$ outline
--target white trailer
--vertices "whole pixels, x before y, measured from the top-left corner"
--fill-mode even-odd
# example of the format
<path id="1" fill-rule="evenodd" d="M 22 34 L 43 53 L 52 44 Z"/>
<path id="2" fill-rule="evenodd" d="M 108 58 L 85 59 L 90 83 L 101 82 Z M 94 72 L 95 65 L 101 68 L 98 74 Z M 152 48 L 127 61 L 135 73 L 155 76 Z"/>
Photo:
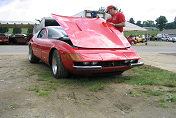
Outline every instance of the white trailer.
<path id="1" fill-rule="evenodd" d="M 91 17 L 91 13 L 94 11 L 91 10 L 86 10 L 82 11 L 72 16 L 75 17 L 86 17 L 90 18 Z M 109 14 L 104 13 L 106 12 L 100 11 L 96 11 L 99 18 L 107 19 L 108 15 Z"/>

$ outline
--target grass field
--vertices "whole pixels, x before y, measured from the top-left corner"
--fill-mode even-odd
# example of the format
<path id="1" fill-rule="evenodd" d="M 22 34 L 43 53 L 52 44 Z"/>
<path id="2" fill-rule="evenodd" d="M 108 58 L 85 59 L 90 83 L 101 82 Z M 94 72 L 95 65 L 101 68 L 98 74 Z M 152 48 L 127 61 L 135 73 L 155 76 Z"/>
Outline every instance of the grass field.
<path id="1" fill-rule="evenodd" d="M 155 36 L 161 31 L 129 31 L 127 32 L 128 31 L 124 32 L 125 37 L 127 37 L 132 34 L 135 35 L 140 35 L 141 36 L 142 35 L 149 34 L 153 36 Z"/>

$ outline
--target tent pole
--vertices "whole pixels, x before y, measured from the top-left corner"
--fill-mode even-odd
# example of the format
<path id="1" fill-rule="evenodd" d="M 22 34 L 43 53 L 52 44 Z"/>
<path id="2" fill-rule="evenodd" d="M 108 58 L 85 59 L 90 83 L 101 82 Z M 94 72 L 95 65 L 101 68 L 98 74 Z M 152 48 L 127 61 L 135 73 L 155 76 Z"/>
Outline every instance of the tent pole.
<path id="1" fill-rule="evenodd" d="M 149 35 L 148 37 L 148 32 L 147 30 L 147 35 L 145 45 L 148 45 L 148 41 Z"/>

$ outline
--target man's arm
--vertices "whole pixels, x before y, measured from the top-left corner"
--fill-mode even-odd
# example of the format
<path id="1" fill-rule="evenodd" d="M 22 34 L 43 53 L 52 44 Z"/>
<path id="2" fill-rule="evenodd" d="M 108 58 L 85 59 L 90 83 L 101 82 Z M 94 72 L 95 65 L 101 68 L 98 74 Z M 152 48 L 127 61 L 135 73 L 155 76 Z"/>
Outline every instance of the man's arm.
<path id="1" fill-rule="evenodd" d="M 125 22 L 125 21 L 118 24 L 110 23 L 111 24 L 115 27 L 117 28 L 124 27 L 126 26 Z"/>

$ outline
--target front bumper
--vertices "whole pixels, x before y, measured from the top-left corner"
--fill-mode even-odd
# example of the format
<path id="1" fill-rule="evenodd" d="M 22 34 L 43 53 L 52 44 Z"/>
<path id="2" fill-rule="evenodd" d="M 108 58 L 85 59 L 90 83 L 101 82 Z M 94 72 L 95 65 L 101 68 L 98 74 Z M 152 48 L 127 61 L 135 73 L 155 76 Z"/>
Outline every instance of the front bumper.
<path id="1" fill-rule="evenodd" d="M 138 63 L 130 63 L 130 67 L 133 67 L 140 66 L 144 65 L 144 62 L 140 62 Z"/>
<path id="2" fill-rule="evenodd" d="M 102 68 L 102 66 L 73 66 L 73 68 L 80 70 L 101 70 Z"/>
<path id="3" fill-rule="evenodd" d="M 104 67 L 100 66 L 73 66 L 74 69 L 79 70 L 100 70 Z M 132 67 L 141 66 L 145 64 L 142 62 L 138 62 L 140 63 L 130 63 L 129 66 L 126 67 Z M 120 66 L 119 65 L 119 67 L 120 67 Z"/>

